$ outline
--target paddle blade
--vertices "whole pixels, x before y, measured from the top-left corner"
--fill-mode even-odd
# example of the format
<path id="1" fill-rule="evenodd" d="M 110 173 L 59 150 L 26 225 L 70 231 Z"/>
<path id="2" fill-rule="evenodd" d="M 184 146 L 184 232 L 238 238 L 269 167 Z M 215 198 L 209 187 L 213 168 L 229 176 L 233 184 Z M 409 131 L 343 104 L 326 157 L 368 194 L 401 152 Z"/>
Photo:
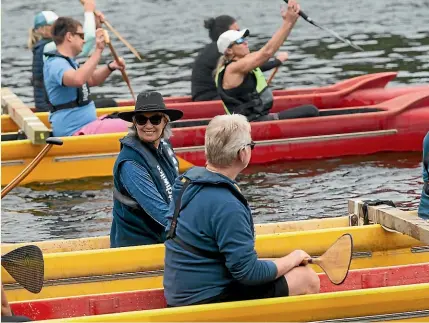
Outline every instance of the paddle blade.
<path id="1" fill-rule="evenodd" d="M 39 293 L 43 287 L 44 273 L 44 264 L 43 255 L 41 249 L 34 245 L 27 245 L 14 250 L 1 257 L 1 264 L 5 269 L 19 284 L 32 293 Z"/>
<path id="2" fill-rule="evenodd" d="M 324 271 L 330 280 L 333 284 L 338 285 L 342 284 L 346 278 L 349 270 L 352 257 L 353 244 L 353 240 L 351 234 L 343 234 L 321 257 L 312 260 L 312 262 L 320 266 Z"/>

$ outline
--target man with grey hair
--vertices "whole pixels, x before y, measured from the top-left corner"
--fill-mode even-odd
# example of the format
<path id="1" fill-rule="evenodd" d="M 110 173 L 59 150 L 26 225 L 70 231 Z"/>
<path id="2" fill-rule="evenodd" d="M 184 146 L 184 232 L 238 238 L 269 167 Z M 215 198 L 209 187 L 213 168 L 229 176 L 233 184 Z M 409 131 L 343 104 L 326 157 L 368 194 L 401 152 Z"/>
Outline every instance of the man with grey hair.
<path id="1" fill-rule="evenodd" d="M 167 224 L 166 215 L 169 211 L 169 207 L 172 197 L 172 186 L 178 174 L 178 161 L 168 140 L 172 133 L 169 121 L 179 120 L 183 115 L 181 110 L 167 109 L 160 93 L 156 92 L 143 92 L 138 95 L 134 111 L 118 113 L 118 118 L 132 123 L 129 134 L 121 140 L 121 149 L 113 169 L 114 181 L 114 196 L 113 219 L 110 236 L 111 247 L 120 247 L 161 243 L 165 241 L 165 228 Z"/>
<path id="2" fill-rule="evenodd" d="M 173 202 L 170 206 L 168 233 L 165 248 L 164 291 L 168 306 L 180 306 L 307 294 L 319 292 L 320 282 L 317 274 L 309 266 L 301 266 L 303 260 L 311 257 L 302 250 L 296 250 L 288 255 L 273 261 L 258 259 L 254 242 L 254 226 L 251 211 L 247 201 L 241 192 L 235 180 L 238 174 L 248 166 L 255 143 L 252 141 L 250 125 L 245 116 L 233 114 L 214 117 L 206 128 L 205 141 L 206 167 L 194 167 L 176 179 L 173 188 Z"/>

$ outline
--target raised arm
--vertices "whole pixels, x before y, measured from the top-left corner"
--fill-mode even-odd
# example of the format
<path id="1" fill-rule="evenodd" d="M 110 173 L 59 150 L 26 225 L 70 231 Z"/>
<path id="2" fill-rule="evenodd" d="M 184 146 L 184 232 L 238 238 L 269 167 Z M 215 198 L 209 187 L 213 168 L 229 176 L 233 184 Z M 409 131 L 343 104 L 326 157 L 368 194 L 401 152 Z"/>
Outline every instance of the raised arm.
<path id="1" fill-rule="evenodd" d="M 289 35 L 299 16 L 300 6 L 295 0 L 290 0 L 286 11 L 282 10 L 282 15 L 283 21 L 282 25 L 275 33 L 269 41 L 259 50 L 248 55 L 236 62 L 231 63 L 226 73 L 245 75 L 254 69 L 260 66 L 271 58 L 279 49 Z"/>
<path id="2" fill-rule="evenodd" d="M 89 55 L 96 42 L 96 25 L 94 12 L 95 10 L 95 0 L 86 0 L 84 3 L 84 23 L 83 28 L 85 43 L 83 46 L 82 51 L 77 57 L 85 57 Z"/>

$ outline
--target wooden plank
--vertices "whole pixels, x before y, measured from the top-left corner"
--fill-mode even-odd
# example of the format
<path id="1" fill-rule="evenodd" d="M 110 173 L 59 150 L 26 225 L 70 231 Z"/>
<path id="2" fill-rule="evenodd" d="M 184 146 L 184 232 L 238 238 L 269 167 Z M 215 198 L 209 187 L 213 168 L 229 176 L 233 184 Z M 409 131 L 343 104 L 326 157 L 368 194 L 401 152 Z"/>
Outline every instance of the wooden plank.
<path id="1" fill-rule="evenodd" d="M 37 116 L 33 113 L 31 109 L 24 104 L 9 88 L 1 88 L 1 103 L 2 109 L 8 113 L 12 119 L 18 126 L 18 127 L 24 131 L 28 139 L 34 144 L 44 144 L 46 140 L 50 135 L 50 131 Z"/>
<path id="2" fill-rule="evenodd" d="M 393 230 L 407 235 L 429 245 L 429 221 L 418 217 L 413 213 L 408 212 L 386 205 L 380 205 L 376 206 L 368 206 L 368 219 L 371 224 L 380 224 L 389 230 Z M 357 214 L 359 226 L 364 224 L 364 213 L 362 209 L 364 202 L 361 200 L 349 200 L 349 214 Z"/>

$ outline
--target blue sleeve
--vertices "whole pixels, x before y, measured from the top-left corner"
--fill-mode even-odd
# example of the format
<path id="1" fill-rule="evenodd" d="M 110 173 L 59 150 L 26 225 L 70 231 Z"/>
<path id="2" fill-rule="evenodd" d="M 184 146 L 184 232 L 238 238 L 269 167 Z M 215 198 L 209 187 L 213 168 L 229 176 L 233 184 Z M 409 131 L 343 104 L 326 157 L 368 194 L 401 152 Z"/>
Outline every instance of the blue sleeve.
<path id="1" fill-rule="evenodd" d="M 151 177 L 145 168 L 133 161 L 125 161 L 122 165 L 120 171 L 120 179 L 127 191 L 139 204 L 149 216 L 164 227 L 167 225 L 167 215 L 169 211 L 169 203 L 166 203 L 154 183 Z"/>
<path id="2" fill-rule="evenodd" d="M 424 164 L 425 160 L 429 159 L 429 132 L 428 132 L 425 137 L 423 143 L 423 162 Z M 429 175 L 425 168 L 425 166 L 423 163 L 423 179 L 424 181 L 428 181 L 429 179 Z"/>
<path id="3" fill-rule="evenodd" d="M 212 217 L 212 222 L 220 252 L 226 257 L 226 265 L 233 277 L 241 283 L 247 285 L 256 285 L 269 282 L 275 280 L 277 273 L 277 268 L 273 261 L 258 260 L 257 254 L 254 247 L 254 238 L 248 212 L 241 203 L 237 202 L 228 202 L 220 206 L 220 210 Z"/>
<path id="4" fill-rule="evenodd" d="M 45 79 L 49 79 L 50 81 L 56 85 L 64 86 L 63 85 L 63 77 L 65 72 L 73 68 L 69 63 L 68 61 L 62 58 L 58 58 L 54 57 L 56 58 L 51 58 L 46 61 L 44 65 L 44 71 Z"/>

